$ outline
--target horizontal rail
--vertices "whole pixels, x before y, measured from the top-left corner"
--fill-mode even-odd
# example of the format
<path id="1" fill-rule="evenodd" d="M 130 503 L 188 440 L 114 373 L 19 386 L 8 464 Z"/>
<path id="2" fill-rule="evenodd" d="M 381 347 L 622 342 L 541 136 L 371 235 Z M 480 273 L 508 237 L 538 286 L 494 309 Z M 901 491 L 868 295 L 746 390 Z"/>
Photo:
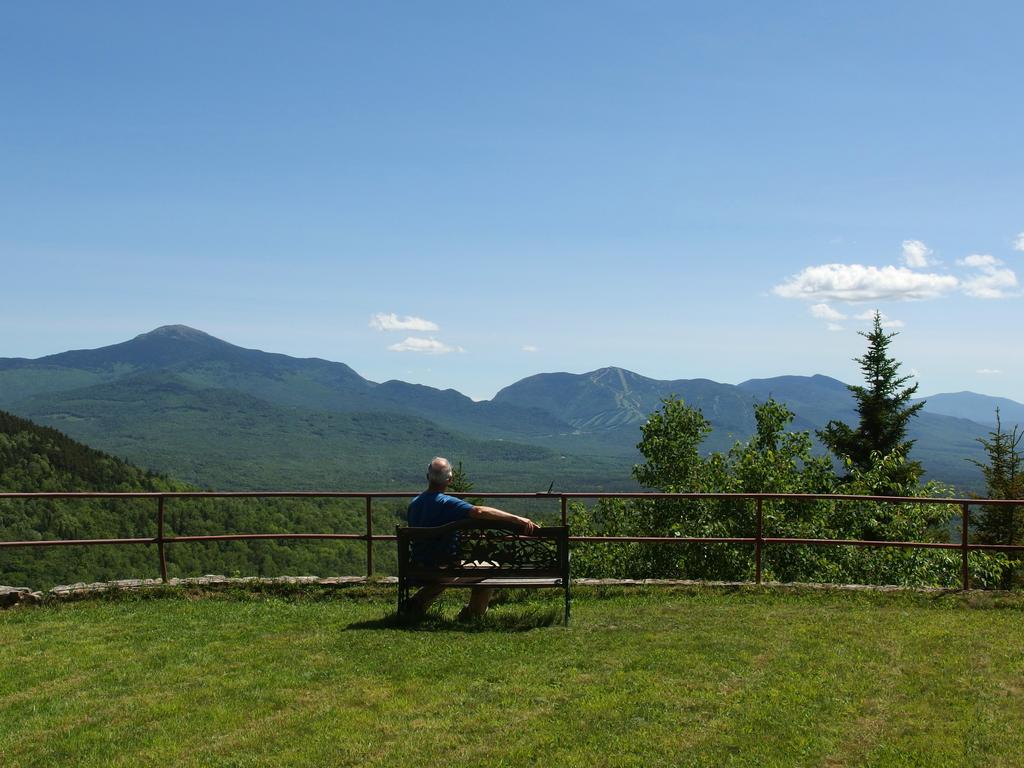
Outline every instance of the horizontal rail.
<path id="1" fill-rule="evenodd" d="M 382 498 L 411 498 L 423 493 L 422 489 L 411 491 L 364 492 L 318 491 L 208 491 L 100 492 L 96 491 L 76 492 L 0 492 L 0 498 L 33 498 L 42 499 L 65 498 L 170 498 L 339 498 L 349 499 Z M 522 498 L 526 499 L 543 498 L 559 499 L 561 494 L 542 492 L 533 493 L 513 492 L 501 492 L 479 493 L 475 492 L 463 494 L 453 492 L 448 495 L 496 498 Z"/>
<path id="2" fill-rule="evenodd" d="M 880 540 L 860 540 L 838 539 L 767 537 L 763 537 L 762 541 L 766 543 L 779 543 L 815 546 L 827 546 L 831 545 L 844 546 L 885 547 L 906 548 L 960 549 L 962 545 L 948 542 L 915 542 Z M 972 548 L 979 545 L 971 545 Z"/>
<path id="3" fill-rule="evenodd" d="M 767 500 L 804 501 L 824 500 L 899 503 L 987 506 L 1024 506 L 1024 499 L 1003 499 L 877 496 L 840 494 L 752 493 L 683 493 L 647 492 L 472 492 L 463 493 L 452 492 L 448 495 L 460 497 L 518 499 L 620 499 L 735 500 Z M 406 491 L 362 492 L 336 491 L 239 491 L 107 492 L 0 492 L 0 499 L 109 498 L 113 499 L 158 498 L 334 498 L 352 499 L 379 498 L 411 498 L 421 493 L 421 489 Z"/>
<path id="4" fill-rule="evenodd" d="M 114 539 L 71 539 L 49 540 L 9 541 L 0 541 L 0 548 L 13 547 L 58 546 L 80 546 L 103 545 L 150 544 L 159 543 L 159 538 L 116 538 Z"/>
<path id="5" fill-rule="evenodd" d="M 619 536 L 570 536 L 570 542 L 582 542 L 637 543 L 755 543 L 757 538 L 751 537 L 695 537 L 673 536 Z"/>
<path id="6" fill-rule="evenodd" d="M 755 582 L 761 584 L 763 545 L 886 547 L 909 549 L 957 549 L 961 551 L 963 589 L 969 586 L 968 557 L 974 551 L 1024 552 L 1024 545 L 969 543 L 970 508 L 974 506 L 1003 507 L 1024 506 L 1024 500 L 870 496 L 842 494 L 609 492 L 475 492 L 455 496 L 495 499 L 544 499 L 560 501 L 562 524 L 567 526 L 567 501 L 575 499 L 619 499 L 753 501 L 757 504 L 756 535 L 751 537 L 627 536 L 569 536 L 573 543 L 710 544 L 753 544 L 755 548 Z M 373 575 L 373 542 L 395 541 L 398 536 L 373 534 L 372 503 L 374 499 L 409 499 L 422 491 L 411 491 L 356 492 L 352 491 L 226 491 L 86 492 L 0 493 L 0 500 L 150 499 L 158 501 L 156 537 L 0 541 L 0 548 L 28 547 L 127 545 L 158 545 L 162 579 L 167 582 L 166 544 L 258 540 L 341 540 L 366 542 L 367 576 Z M 962 517 L 960 543 L 945 542 L 833 539 L 764 536 L 763 504 L 771 501 L 800 502 L 831 501 L 897 504 L 938 504 L 959 506 Z M 170 536 L 165 534 L 164 506 L 168 499 L 230 499 L 234 498 L 365 499 L 365 533 L 234 533 Z"/>
<path id="7" fill-rule="evenodd" d="M 356 540 L 365 541 L 368 537 L 364 534 L 339 534 L 317 533 L 264 533 L 262 534 L 219 534 L 180 536 L 167 536 L 162 540 L 167 543 L 181 543 L 211 541 L 227 541 L 251 539 L 255 540 L 278 539 L 286 540 L 291 539 L 314 540 L 318 539 L 329 540 Z"/>
<path id="8" fill-rule="evenodd" d="M 804 501 L 825 500 L 924 504 L 1014 506 L 1024 505 L 1024 500 L 929 497 L 906 497 L 833 494 L 759 493 L 699 493 L 591 492 L 568 492 L 563 494 L 550 494 L 554 498 L 565 497 L 569 499 L 602 498 L 635 498 L 697 500 L 765 500 Z M 483 497 L 487 495 L 474 492 L 468 495 Z"/>
<path id="9" fill-rule="evenodd" d="M 278 533 L 271 534 L 255 533 L 251 534 L 222 534 L 179 536 L 167 536 L 162 540 L 166 543 L 180 543 L 243 540 L 318 540 L 395 541 L 398 537 L 390 533 L 368 537 L 364 534 Z M 883 540 L 865 540 L 764 537 L 760 540 L 765 543 L 803 545 L 821 545 L 909 548 L 961 549 L 961 544 L 942 542 L 914 542 Z M 757 537 L 698 537 L 676 536 L 614 536 L 570 536 L 570 542 L 587 543 L 701 543 L 752 544 L 757 542 Z M 143 544 L 157 544 L 161 539 L 149 538 L 29 540 L 23 541 L 0 541 L 0 547 L 80 546 Z M 1009 545 L 973 543 L 969 545 L 971 550 L 1024 551 L 1024 545 Z"/>

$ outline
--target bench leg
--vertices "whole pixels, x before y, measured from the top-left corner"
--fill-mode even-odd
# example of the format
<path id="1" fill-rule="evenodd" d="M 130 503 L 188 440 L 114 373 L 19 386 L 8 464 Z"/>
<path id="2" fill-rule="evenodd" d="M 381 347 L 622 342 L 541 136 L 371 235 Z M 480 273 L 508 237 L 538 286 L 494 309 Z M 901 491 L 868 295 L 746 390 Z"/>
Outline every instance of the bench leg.
<path id="1" fill-rule="evenodd" d="M 399 617 L 404 616 L 407 610 L 408 597 L 408 586 L 406 580 L 400 576 L 399 579 L 397 594 L 397 613 Z"/>

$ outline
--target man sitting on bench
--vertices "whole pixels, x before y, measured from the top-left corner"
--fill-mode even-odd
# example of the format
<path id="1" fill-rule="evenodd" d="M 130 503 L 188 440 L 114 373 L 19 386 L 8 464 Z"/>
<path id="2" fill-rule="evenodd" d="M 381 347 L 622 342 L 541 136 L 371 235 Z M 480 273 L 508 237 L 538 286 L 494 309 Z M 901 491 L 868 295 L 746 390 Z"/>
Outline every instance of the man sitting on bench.
<path id="1" fill-rule="evenodd" d="M 534 532 L 538 527 L 532 520 L 488 506 L 476 506 L 458 498 L 445 494 L 453 476 L 450 462 L 446 458 L 436 457 L 430 463 L 427 471 L 428 489 L 413 499 L 408 508 L 408 524 L 413 527 L 434 527 L 469 518 L 507 523 L 522 527 L 524 533 L 528 535 Z M 419 542 L 413 552 L 413 558 L 426 565 L 430 565 L 454 554 L 456 545 L 455 538 L 433 542 Z M 483 587 L 473 587 L 469 604 L 459 614 L 460 619 L 484 616 L 494 589 Z M 409 601 L 412 613 L 423 614 L 445 589 L 444 585 L 428 585 L 421 588 Z"/>

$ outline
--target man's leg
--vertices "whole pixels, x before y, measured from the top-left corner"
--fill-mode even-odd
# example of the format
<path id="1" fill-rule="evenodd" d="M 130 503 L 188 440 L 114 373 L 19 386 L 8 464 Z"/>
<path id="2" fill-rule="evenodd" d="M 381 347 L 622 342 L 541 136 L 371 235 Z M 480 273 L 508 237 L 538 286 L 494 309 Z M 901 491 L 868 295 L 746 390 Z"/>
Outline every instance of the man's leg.
<path id="1" fill-rule="evenodd" d="M 409 601 L 409 606 L 412 613 L 417 614 L 424 614 L 430 606 L 443 592 L 445 588 L 443 585 L 436 584 L 423 586 Z"/>
<path id="2" fill-rule="evenodd" d="M 489 603 L 494 591 L 494 588 L 484 587 L 473 587 L 471 591 L 471 596 L 468 606 L 464 609 L 463 613 L 473 617 L 481 617 L 486 613 Z"/>

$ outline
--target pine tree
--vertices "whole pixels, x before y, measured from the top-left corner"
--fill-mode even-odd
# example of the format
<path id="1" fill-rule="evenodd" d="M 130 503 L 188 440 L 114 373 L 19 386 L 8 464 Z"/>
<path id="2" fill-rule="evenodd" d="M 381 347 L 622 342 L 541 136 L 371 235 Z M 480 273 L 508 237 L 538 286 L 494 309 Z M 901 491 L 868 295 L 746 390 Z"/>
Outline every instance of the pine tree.
<path id="1" fill-rule="evenodd" d="M 996 429 L 989 432 L 989 437 L 976 439 L 983 445 L 988 458 L 988 464 L 972 460 L 982 471 L 986 480 L 986 496 L 991 499 L 1015 499 L 1024 498 L 1024 458 L 1019 447 L 1024 436 L 1016 425 L 1011 432 L 1003 431 L 998 407 L 996 413 Z M 980 516 L 975 525 L 978 541 L 982 543 L 1009 545 L 1020 544 L 1024 539 L 1024 508 L 1013 505 L 1002 506 L 988 505 L 983 508 Z M 1012 585 L 1015 571 L 1011 568 L 1004 571 L 1002 587 L 1008 588 Z"/>
<path id="2" fill-rule="evenodd" d="M 917 390 L 917 385 L 905 386 L 913 377 L 899 375 L 900 362 L 889 356 L 888 346 L 897 333 L 886 333 L 882 327 L 880 313 L 876 310 L 871 331 L 859 333 L 868 340 L 868 351 L 861 357 L 856 359 L 864 376 L 866 386 L 848 385 L 858 404 L 859 423 L 856 429 L 840 421 L 832 420 L 816 435 L 835 455 L 848 461 L 852 467 L 865 471 L 870 470 L 880 459 L 895 453 L 901 460 L 893 478 L 894 486 L 915 485 L 923 472 L 919 462 L 905 460 L 914 441 L 905 439 L 909 420 L 923 407 L 924 403 L 908 404 Z"/>
<path id="3" fill-rule="evenodd" d="M 453 493 L 458 494 L 467 501 L 475 505 L 483 504 L 483 500 L 468 498 L 465 495 L 470 493 L 474 487 L 463 467 L 461 459 L 457 466 L 452 468 L 452 478 L 448 486 L 447 490 Z"/>

